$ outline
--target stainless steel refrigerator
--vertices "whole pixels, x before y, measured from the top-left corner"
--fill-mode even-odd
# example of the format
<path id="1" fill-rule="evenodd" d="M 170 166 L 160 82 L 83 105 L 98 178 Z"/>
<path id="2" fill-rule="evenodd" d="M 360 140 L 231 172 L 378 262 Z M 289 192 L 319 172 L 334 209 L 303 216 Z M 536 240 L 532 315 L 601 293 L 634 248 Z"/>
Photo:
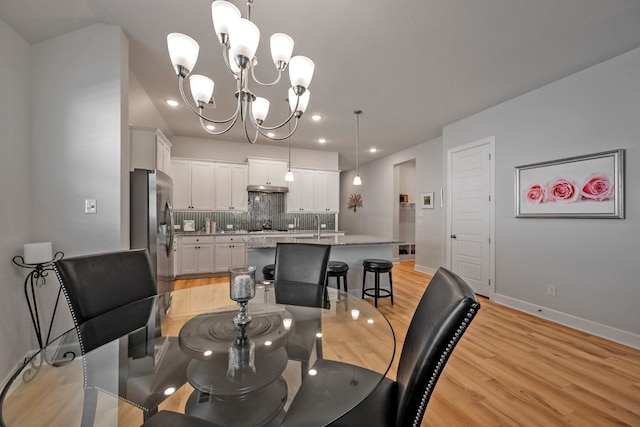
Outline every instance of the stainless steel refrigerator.
<path id="1" fill-rule="evenodd" d="M 174 257 L 173 246 L 174 220 L 172 207 L 173 197 L 173 183 L 171 177 L 161 171 L 137 169 L 130 173 L 130 245 L 131 249 L 148 248 L 156 278 L 157 290 L 159 294 L 165 293 L 173 290 L 174 278 Z"/>

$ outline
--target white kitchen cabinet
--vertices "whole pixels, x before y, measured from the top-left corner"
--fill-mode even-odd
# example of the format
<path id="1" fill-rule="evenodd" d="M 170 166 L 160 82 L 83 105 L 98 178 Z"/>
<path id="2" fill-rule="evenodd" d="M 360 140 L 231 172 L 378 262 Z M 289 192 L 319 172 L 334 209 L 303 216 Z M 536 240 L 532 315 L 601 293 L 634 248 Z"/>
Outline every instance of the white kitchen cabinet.
<path id="1" fill-rule="evenodd" d="M 339 172 L 333 171 L 314 171 L 314 187 L 313 191 L 314 195 L 314 201 L 313 203 L 315 212 L 334 213 L 339 212 Z"/>
<path id="2" fill-rule="evenodd" d="M 174 209 L 215 210 L 214 197 L 214 163 L 210 162 L 197 161 L 173 159 L 172 165 L 172 169 L 174 185 Z"/>
<path id="3" fill-rule="evenodd" d="M 157 169 L 171 176 L 171 144 L 169 141 L 159 129 L 131 126 L 130 129 L 130 169 L 133 170 L 137 168 L 151 170 Z"/>
<path id="4" fill-rule="evenodd" d="M 287 184 L 284 178 L 288 168 L 287 162 L 285 161 L 264 159 L 248 159 L 249 171 L 249 185 L 262 185 L 285 186 Z"/>
<path id="5" fill-rule="evenodd" d="M 294 176 L 294 181 L 288 183 L 289 192 L 287 194 L 287 211 L 292 213 L 297 212 L 313 212 L 314 208 L 314 171 L 309 169 L 291 169 Z"/>
<path id="6" fill-rule="evenodd" d="M 215 272 L 227 272 L 230 266 L 245 265 L 246 263 L 246 246 L 243 237 L 239 236 L 216 236 L 215 253 Z"/>
<path id="7" fill-rule="evenodd" d="M 215 163 L 215 210 L 222 210 L 246 211 L 248 203 L 247 182 L 248 166 L 243 164 Z"/>
<path id="8" fill-rule="evenodd" d="M 179 252 L 180 263 L 179 274 L 183 275 L 194 274 L 210 273 L 214 271 L 215 259 L 215 236 L 181 236 L 179 239 L 180 243 Z"/>

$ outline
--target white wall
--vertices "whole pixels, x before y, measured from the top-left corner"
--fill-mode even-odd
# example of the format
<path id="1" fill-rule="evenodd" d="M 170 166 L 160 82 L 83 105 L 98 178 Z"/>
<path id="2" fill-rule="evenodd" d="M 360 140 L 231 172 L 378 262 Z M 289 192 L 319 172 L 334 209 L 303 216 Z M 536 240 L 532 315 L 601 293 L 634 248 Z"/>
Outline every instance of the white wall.
<path id="1" fill-rule="evenodd" d="M 0 366 L 0 387 L 8 374 L 13 371 L 27 350 L 36 346 L 35 336 L 31 331 L 31 324 L 22 288 L 27 270 L 15 266 L 10 262 L 13 256 L 22 254 L 22 244 L 40 236 L 30 234 L 28 216 L 30 208 L 31 195 L 29 189 L 29 109 L 26 100 L 29 90 L 29 45 L 0 20 L 0 75 L 5 76 L 0 82 L 0 128 L 2 132 L 0 139 L 0 170 L 2 174 L 0 181 L 0 221 L 2 225 L 0 233 L 0 301 Z"/>
<path id="2" fill-rule="evenodd" d="M 442 264 L 441 249 L 441 231 L 444 226 L 443 209 L 440 209 L 439 190 L 442 186 L 442 138 L 436 138 L 402 151 L 359 166 L 359 172 L 363 183 L 359 187 L 352 184 L 355 170 L 346 171 L 341 174 L 341 195 L 339 221 L 340 228 L 349 234 L 362 234 L 390 238 L 394 238 L 394 227 L 397 228 L 397 212 L 399 200 L 396 188 L 400 188 L 395 181 L 399 180 L 399 174 L 394 174 L 394 166 L 415 159 L 415 194 L 409 194 L 410 201 L 417 201 L 420 193 L 433 191 L 436 195 L 434 209 L 421 209 L 416 205 L 416 215 L 424 215 L 416 218 L 416 270 L 432 273 Z M 353 194 L 361 194 L 364 206 L 354 211 L 348 209 L 348 199 Z"/>
<path id="3" fill-rule="evenodd" d="M 0 377 L 5 379 L 29 350 L 37 347 L 22 288 L 25 272 L 10 265 L 10 257 L 22 253 L 22 243 L 30 241 L 53 241 L 55 251 L 62 251 L 68 256 L 129 248 L 129 189 L 128 179 L 129 157 L 128 104 L 128 42 L 120 28 L 102 24 L 89 27 L 30 46 L 0 21 L 0 40 L 3 75 L 10 77 L 0 82 L 2 112 L 0 120 L 2 130 L 0 165 L 0 196 L 4 201 L 0 206 L 3 229 L 0 241 L 0 254 L 5 266 L 0 273 L 0 319 L 2 323 L 0 330 Z M 54 276 L 50 274 L 47 285 L 41 289 L 40 300 L 44 322 L 48 322 L 57 288 Z M 73 326 L 64 299 L 59 306 L 54 334 Z M 88 198 L 97 198 L 98 214 L 90 215 L 84 214 L 84 200 Z"/>
<path id="4" fill-rule="evenodd" d="M 53 241 L 56 249 L 64 251 L 67 256 L 118 249 L 128 247 L 128 183 L 128 174 L 121 173 L 128 170 L 129 159 L 128 102 L 126 95 L 128 84 L 128 48 L 123 32 L 117 27 L 99 24 L 66 34 L 37 44 L 32 47 L 32 69 L 30 102 L 33 112 L 31 173 L 33 177 L 33 208 L 32 229 L 40 238 Z M 84 214 L 85 199 L 97 199 L 97 215 Z"/>
<path id="5" fill-rule="evenodd" d="M 640 239 L 640 194 L 636 187 L 640 182 L 640 48 L 632 51 L 544 87 L 447 126 L 443 130 L 444 156 L 448 150 L 495 134 L 496 200 L 496 268 L 495 299 L 533 313 L 542 307 L 544 316 L 635 346 L 640 346 L 640 287 L 638 279 L 638 243 Z M 519 165 L 605 151 L 619 148 L 626 149 L 626 219 L 527 219 L 514 217 L 514 168 Z M 551 297 L 545 293 L 548 283 L 557 286 L 557 297 Z"/>
<path id="6" fill-rule="evenodd" d="M 173 145 L 171 157 L 194 158 L 208 160 L 220 160 L 232 162 L 244 162 L 249 157 L 256 157 L 275 158 L 288 161 L 288 146 L 284 143 L 257 143 L 253 144 L 221 141 L 215 141 L 210 139 L 175 136 L 169 139 Z M 292 147 L 291 154 L 291 168 L 309 168 L 333 170 L 338 170 L 338 153 L 334 152 L 300 149 Z"/>

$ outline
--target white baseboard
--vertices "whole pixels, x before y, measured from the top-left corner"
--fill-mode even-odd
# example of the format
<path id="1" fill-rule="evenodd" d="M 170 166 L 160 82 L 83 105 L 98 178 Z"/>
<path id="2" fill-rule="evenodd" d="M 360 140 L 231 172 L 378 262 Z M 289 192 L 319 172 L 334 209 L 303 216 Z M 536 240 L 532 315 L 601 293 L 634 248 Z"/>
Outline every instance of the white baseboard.
<path id="1" fill-rule="evenodd" d="M 436 273 L 437 269 L 435 269 L 415 264 L 414 267 L 415 270 L 420 272 L 425 273 L 430 275 L 434 275 Z"/>
<path id="2" fill-rule="evenodd" d="M 561 312 L 536 305 L 500 294 L 493 294 L 491 299 L 495 302 L 509 307 L 518 310 L 585 332 L 640 350 L 640 335 L 608 326 Z"/>

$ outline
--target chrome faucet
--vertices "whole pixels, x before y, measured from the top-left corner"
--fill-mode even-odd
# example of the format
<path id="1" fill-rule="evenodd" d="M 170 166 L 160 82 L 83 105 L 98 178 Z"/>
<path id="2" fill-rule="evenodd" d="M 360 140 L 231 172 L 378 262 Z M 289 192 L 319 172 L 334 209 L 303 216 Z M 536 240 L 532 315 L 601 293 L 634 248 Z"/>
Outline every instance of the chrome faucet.
<path id="1" fill-rule="evenodd" d="M 317 237 L 320 238 L 321 230 L 320 217 L 317 213 L 315 216 L 317 227 Z"/>

